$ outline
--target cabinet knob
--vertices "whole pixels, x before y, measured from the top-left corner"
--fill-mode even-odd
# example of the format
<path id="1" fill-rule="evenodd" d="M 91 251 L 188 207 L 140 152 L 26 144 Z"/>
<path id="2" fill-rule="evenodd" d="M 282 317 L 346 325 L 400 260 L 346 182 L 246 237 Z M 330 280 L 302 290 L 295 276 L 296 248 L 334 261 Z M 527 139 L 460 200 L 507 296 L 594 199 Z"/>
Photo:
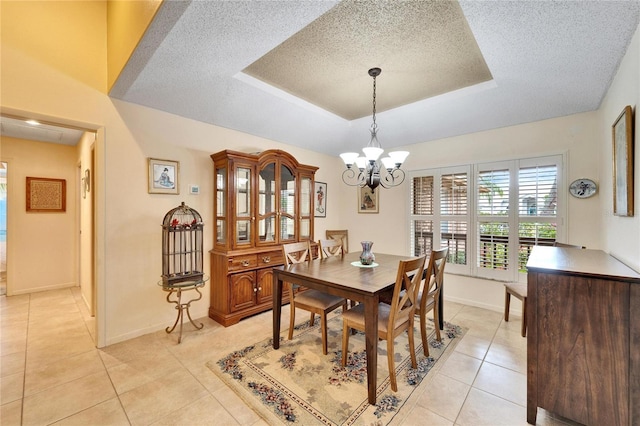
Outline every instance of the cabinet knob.
<path id="1" fill-rule="evenodd" d="M 254 293 L 257 293 L 258 289 L 256 288 L 253 289 Z"/>
<path id="2" fill-rule="evenodd" d="M 270 263 L 270 257 L 268 256 L 264 256 L 262 259 L 263 263 Z"/>
<path id="3" fill-rule="evenodd" d="M 244 260 L 241 262 L 242 266 L 247 267 L 251 264 L 250 263 L 248 260 Z"/>
<path id="4" fill-rule="evenodd" d="M 258 290 L 260 291 L 263 289 L 260 287 L 258 287 Z"/>

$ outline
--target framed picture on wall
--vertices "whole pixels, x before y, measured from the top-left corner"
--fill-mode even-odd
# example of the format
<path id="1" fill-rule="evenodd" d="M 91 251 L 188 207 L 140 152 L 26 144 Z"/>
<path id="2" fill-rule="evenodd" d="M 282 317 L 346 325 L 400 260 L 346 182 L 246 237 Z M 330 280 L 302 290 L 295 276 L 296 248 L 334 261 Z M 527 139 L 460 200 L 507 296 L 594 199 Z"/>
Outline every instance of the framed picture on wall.
<path id="1" fill-rule="evenodd" d="M 26 177 L 26 212 L 66 212 L 66 180 L 62 179 L 31 177 Z"/>
<path id="2" fill-rule="evenodd" d="M 314 191 L 315 195 L 314 200 L 314 217 L 326 217 L 327 188 L 327 183 L 319 182 L 315 181 Z"/>
<path id="3" fill-rule="evenodd" d="M 153 194 L 179 194 L 179 162 L 175 161 L 150 158 L 148 160 L 148 193 Z"/>
<path id="4" fill-rule="evenodd" d="M 358 195 L 358 213 L 379 213 L 379 192 L 371 190 L 372 189 L 367 186 L 363 187 L 358 187 L 357 191 Z"/>
<path id="5" fill-rule="evenodd" d="M 626 106 L 615 121 L 612 127 L 613 153 L 613 205 L 614 215 L 621 216 L 634 216 L 634 207 L 633 152 L 633 123 L 632 110 L 631 106 Z"/>

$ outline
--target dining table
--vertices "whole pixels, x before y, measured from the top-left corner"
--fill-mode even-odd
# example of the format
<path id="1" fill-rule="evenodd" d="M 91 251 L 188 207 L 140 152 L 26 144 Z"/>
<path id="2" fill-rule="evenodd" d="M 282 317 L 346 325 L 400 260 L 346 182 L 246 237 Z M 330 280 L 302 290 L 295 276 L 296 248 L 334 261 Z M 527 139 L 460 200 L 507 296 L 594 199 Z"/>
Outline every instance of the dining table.
<path id="1" fill-rule="evenodd" d="M 378 306 L 381 295 L 393 288 L 396 281 L 397 273 L 400 261 L 412 257 L 376 253 L 373 265 L 362 265 L 359 259 L 360 253 L 348 253 L 341 256 L 337 256 L 289 265 L 282 265 L 273 269 L 273 348 L 278 350 L 280 343 L 280 335 L 283 283 L 288 282 L 305 288 L 314 289 L 364 304 L 365 318 L 365 343 L 367 370 L 368 402 L 375 405 L 376 401 L 376 393 L 378 330 Z"/>

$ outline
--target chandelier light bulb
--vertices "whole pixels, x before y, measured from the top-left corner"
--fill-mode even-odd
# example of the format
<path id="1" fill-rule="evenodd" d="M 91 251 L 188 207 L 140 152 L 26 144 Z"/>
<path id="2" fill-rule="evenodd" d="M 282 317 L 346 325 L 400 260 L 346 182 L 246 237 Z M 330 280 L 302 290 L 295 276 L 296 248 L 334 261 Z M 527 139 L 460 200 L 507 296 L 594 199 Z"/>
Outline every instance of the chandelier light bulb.
<path id="1" fill-rule="evenodd" d="M 344 153 L 340 154 L 340 156 L 344 162 L 347 167 L 351 167 L 351 166 L 356 160 L 356 159 L 359 155 L 358 153 L 352 152 L 346 152 L 348 153 Z"/>
<path id="2" fill-rule="evenodd" d="M 362 171 L 365 169 L 367 163 L 367 159 L 364 157 L 360 157 L 360 156 L 355 159 L 355 162 L 358 168 Z"/>
<path id="3" fill-rule="evenodd" d="M 385 169 L 389 170 L 388 171 L 392 170 L 395 166 L 396 164 L 392 158 L 390 157 L 384 157 L 380 160 L 383 164 Z"/>
<path id="4" fill-rule="evenodd" d="M 393 151 L 395 152 L 390 152 L 388 155 L 398 167 L 402 164 L 403 164 L 406 158 L 408 157 L 409 153 L 408 151 Z"/>

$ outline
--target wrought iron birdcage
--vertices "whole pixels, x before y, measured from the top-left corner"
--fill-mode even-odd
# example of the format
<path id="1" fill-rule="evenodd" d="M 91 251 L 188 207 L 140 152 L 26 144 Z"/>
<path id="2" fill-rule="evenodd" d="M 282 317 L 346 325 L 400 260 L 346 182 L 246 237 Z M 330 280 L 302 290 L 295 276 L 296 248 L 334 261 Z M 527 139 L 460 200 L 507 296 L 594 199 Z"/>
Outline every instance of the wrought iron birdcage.
<path id="1" fill-rule="evenodd" d="M 164 285 L 170 285 L 186 281 L 200 280 L 203 276 L 203 224 L 201 215 L 195 210 L 190 208 L 183 201 L 181 205 L 167 212 L 164 218 L 162 226 L 163 230 L 162 263 L 162 277 Z"/>

